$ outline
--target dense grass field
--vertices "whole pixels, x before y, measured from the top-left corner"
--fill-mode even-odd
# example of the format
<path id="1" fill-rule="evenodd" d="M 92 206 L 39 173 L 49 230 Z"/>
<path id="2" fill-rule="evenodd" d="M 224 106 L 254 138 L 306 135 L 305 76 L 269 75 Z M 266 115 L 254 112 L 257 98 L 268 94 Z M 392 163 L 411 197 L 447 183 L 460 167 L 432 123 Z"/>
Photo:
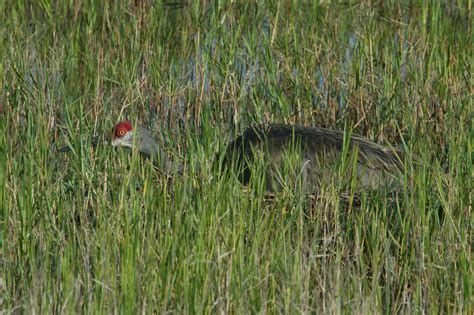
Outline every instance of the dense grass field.
<path id="1" fill-rule="evenodd" d="M 183 5 L 153 1 L 0 1 L 0 158 L 1 250 L 0 311 L 34 313 L 238 313 L 347 313 L 440 312 L 473 314 L 473 158 L 472 1 L 306 1 L 192 1 Z M 211 164 L 229 141 L 249 125 L 263 122 L 282 122 L 342 129 L 361 134 L 379 143 L 402 147 L 408 154 L 402 188 L 396 196 L 375 192 L 363 193 L 360 208 L 340 201 L 337 181 L 313 199 L 290 188 L 269 199 L 265 195 L 257 171 L 250 188 L 243 187 L 233 175 L 221 175 Z M 150 126 L 165 139 L 167 152 L 185 165 L 185 173 L 166 180 L 135 152 L 112 149 L 108 139 L 111 128 L 124 117 Z M 60 154 L 57 147 L 69 143 L 74 151 Z M 91 145 L 93 135 L 100 136 L 96 148 Z"/>

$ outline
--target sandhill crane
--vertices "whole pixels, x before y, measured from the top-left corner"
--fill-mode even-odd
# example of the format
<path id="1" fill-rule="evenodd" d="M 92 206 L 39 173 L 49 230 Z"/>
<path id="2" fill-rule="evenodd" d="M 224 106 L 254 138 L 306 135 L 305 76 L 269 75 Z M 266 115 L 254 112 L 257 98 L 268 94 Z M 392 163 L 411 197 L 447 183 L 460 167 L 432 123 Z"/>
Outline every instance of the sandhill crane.
<path id="1" fill-rule="evenodd" d="M 344 132 L 335 130 L 297 125 L 272 124 L 250 127 L 227 146 L 222 162 L 223 168 L 238 170 L 238 176 L 243 184 L 247 184 L 251 176 L 252 164 L 259 161 L 267 165 L 264 172 L 266 186 L 266 190 L 270 192 L 281 190 L 287 184 L 281 170 L 289 158 L 292 166 L 286 168 L 287 172 L 295 178 L 300 178 L 303 186 L 315 189 L 324 184 L 330 184 L 337 180 L 348 180 L 355 177 L 359 189 L 376 189 L 382 186 L 386 187 L 399 180 L 403 169 L 403 165 L 398 152 L 393 149 L 381 146 L 361 136 L 354 134 L 344 141 Z M 135 146 L 144 155 L 158 161 L 158 165 L 164 172 L 169 173 L 181 168 L 162 149 L 150 130 L 140 125 L 134 127 L 130 121 L 122 121 L 113 128 L 112 145 L 131 148 Z M 338 171 L 337 164 L 343 160 L 345 155 L 346 165 L 342 171 Z M 236 167 L 230 168 L 233 163 Z"/>

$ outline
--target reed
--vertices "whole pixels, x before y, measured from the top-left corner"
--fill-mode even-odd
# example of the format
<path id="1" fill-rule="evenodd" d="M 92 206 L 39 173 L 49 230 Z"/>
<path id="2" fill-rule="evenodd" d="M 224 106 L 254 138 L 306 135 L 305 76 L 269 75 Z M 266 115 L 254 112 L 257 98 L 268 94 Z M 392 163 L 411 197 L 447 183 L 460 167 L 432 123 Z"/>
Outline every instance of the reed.
<path id="1" fill-rule="evenodd" d="M 180 6 L 153 1 L 131 1 L 118 4 L 111 1 L 8 1 L 0 1 L 0 179 L 1 225 L 1 308 L 8 312 L 66 313 L 85 312 L 209 313 L 384 312 L 472 313 L 472 184 L 473 170 L 471 1 L 403 1 L 324 3 L 316 2 L 266 1 L 237 3 L 233 1 L 192 1 Z M 377 192 L 362 194 L 359 210 L 340 201 L 337 183 L 324 187 L 318 197 L 312 199 L 296 190 L 287 189 L 267 200 L 261 171 L 252 173 L 249 191 L 235 176 L 218 174 L 212 164 L 215 153 L 225 151 L 225 146 L 249 125 L 269 122 L 297 124 L 352 131 L 381 144 L 393 143 L 424 162 L 420 168 L 405 160 L 403 188 L 396 197 Z M 137 154 L 113 149 L 105 137 L 116 123 L 124 118 L 157 128 L 169 154 L 184 164 L 185 173 L 167 180 Z M 57 152 L 56 148 L 69 142 L 74 150 L 67 154 Z M 100 136 L 96 147 L 91 146 L 92 134 Z"/>

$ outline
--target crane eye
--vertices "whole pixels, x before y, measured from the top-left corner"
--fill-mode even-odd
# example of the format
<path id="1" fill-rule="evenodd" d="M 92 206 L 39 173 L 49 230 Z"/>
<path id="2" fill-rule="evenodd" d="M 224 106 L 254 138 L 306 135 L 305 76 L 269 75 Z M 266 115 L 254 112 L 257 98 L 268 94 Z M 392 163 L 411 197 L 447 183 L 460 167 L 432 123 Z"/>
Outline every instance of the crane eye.
<path id="1" fill-rule="evenodd" d="M 125 134 L 124 130 L 121 130 L 118 132 L 119 136 L 123 136 Z"/>

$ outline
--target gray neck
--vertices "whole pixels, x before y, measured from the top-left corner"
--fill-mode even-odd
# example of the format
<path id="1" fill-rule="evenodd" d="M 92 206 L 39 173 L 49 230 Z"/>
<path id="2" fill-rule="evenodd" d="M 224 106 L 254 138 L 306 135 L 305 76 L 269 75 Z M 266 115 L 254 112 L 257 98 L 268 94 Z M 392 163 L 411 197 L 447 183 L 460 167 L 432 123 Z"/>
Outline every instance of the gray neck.
<path id="1" fill-rule="evenodd" d="M 162 148 L 163 143 L 158 143 L 153 136 L 150 130 L 142 126 L 138 126 L 135 133 L 138 137 L 137 141 L 139 145 L 139 151 L 144 155 L 151 159 L 155 165 L 159 167 L 164 173 L 171 174 L 177 172 L 182 172 L 183 168 L 181 164 L 176 162 L 169 156 L 166 153 Z"/>

